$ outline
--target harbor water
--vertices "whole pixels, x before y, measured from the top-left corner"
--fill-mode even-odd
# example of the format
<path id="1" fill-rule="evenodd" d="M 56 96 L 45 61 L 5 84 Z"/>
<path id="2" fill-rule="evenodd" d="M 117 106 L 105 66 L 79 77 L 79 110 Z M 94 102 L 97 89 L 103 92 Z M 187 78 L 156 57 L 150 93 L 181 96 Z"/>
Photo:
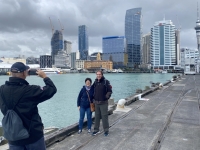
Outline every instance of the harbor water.
<path id="1" fill-rule="evenodd" d="M 79 116 L 79 112 L 77 108 L 77 97 L 81 89 L 84 84 L 85 78 L 90 77 L 94 81 L 95 77 L 96 77 L 95 73 L 72 73 L 70 74 L 61 74 L 49 75 L 55 84 L 57 88 L 57 92 L 54 97 L 38 105 L 40 114 L 45 127 L 57 127 L 62 128 L 78 122 Z M 120 99 L 125 98 L 134 94 L 137 88 L 139 88 L 144 90 L 145 86 L 150 86 L 150 81 L 155 82 L 159 82 L 164 83 L 171 79 L 174 74 L 150 74 L 144 73 L 146 74 L 120 73 L 115 73 L 117 74 L 111 73 L 113 74 L 105 74 L 105 78 L 109 80 L 112 86 L 113 92 L 112 97 L 116 102 Z M 36 76 L 30 76 L 26 78 L 30 85 L 31 84 L 43 86 L 45 85 L 42 79 Z M 0 85 L 4 84 L 6 80 L 8 80 L 9 76 L 0 76 Z M 2 120 L 3 116 L 0 112 L 0 121 Z"/>

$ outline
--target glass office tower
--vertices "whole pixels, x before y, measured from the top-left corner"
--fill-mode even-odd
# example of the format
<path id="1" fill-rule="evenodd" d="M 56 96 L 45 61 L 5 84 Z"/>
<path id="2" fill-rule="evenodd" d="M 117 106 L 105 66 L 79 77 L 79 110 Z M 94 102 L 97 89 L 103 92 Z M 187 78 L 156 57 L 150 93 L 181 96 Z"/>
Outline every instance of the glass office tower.
<path id="1" fill-rule="evenodd" d="M 128 66 L 131 67 L 137 66 L 140 64 L 141 64 L 141 29 L 141 16 L 142 16 L 141 12 L 142 8 L 134 8 L 126 11 L 125 22 L 125 37 L 127 41 L 127 45 L 128 59 Z"/>
<path id="2" fill-rule="evenodd" d="M 87 26 L 83 25 L 81 25 L 80 27 L 79 25 L 78 36 L 78 44 L 80 55 L 80 59 L 83 60 L 87 60 L 88 54 L 88 35 Z"/>
<path id="3" fill-rule="evenodd" d="M 121 68 L 127 66 L 127 59 L 126 44 L 126 40 L 124 36 L 112 36 L 108 37 L 103 37 L 102 40 L 102 45 L 103 51 L 102 56 L 102 60 L 109 60 L 113 62 L 113 68 Z"/>

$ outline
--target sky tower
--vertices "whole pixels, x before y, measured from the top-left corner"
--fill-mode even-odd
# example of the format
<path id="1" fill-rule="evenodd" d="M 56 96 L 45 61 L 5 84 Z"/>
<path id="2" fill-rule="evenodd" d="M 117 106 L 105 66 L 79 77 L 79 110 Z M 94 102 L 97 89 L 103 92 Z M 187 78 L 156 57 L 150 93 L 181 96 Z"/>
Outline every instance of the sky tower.
<path id="1" fill-rule="evenodd" d="M 197 47 L 200 55 L 200 24 L 199 13 L 198 2 L 197 5 L 197 20 L 195 29 L 196 31 L 197 43 Z"/>

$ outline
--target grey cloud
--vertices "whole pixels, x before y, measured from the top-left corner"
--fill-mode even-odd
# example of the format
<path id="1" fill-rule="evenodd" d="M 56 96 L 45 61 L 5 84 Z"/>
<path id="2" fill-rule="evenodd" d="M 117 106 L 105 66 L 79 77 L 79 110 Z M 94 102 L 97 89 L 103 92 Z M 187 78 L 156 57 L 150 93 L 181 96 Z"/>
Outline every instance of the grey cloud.
<path id="1" fill-rule="evenodd" d="M 88 0 L 78 0 L 74 1 L 70 0 L 56 0 L 58 1 L 50 0 L 0 0 L 0 51 L 18 52 L 22 52 L 28 55 L 36 55 L 48 53 L 50 52 L 51 28 L 49 18 L 50 16 L 55 29 L 59 29 L 61 28 L 58 21 L 59 18 L 64 28 L 64 38 L 73 42 L 73 51 L 77 50 L 78 46 L 77 43 L 78 37 L 78 26 L 84 24 L 88 26 L 90 51 L 101 50 L 102 38 L 103 36 L 124 35 L 124 23 L 126 10 L 137 7 L 142 7 L 143 21 L 143 34 L 148 33 L 156 21 L 162 20 L 165 14 L 166 20 L 172 20 L 174 24 L 178 27 L 181 25 L 181 46 L 196 48 L 196 39 L 194 27 L 197 18 L 196 15 L 196 1 L 170 0 L 127 0 L 123 1 L 119 0 L 101 0 L 103 1 L 95 0 L 92 1 Z M 2 41 L 7 41 L 7 45 L 6 43 Z"/>

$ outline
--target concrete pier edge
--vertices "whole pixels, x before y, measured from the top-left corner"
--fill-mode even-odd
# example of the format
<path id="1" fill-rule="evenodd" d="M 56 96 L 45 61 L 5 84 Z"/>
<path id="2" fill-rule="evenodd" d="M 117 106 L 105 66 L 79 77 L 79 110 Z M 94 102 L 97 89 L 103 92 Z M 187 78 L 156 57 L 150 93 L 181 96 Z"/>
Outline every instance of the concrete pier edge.
<path id="1" fill-rule="evenodd" d="M 45 134 L 45 139 L 46 147 L 48 147 L 52 145 L 57 142 L 59 142 L 63 140 L 74 133 L 78 132 L 78 123 L 76 123 L 74 124 L 69 126 L 61 129 L 50 134 L 46 135 Z M 125 97 L 126 102 L 125 105 L 127 106 L 136 101 L 139 100 L 137 95 L 139 94 L 135 94 L 126 98 Z M 140 93 L 141 95 L 141 97 L 143 97 L 159 89 L 161 87 L 157 86 L 156 87 L 152 87 L 148 90 L 147 90 L 142 93 Z M 116 101 L 114 105 L 109 105 L 108 114 L 111 115 L 112 115 L 114 110 L 116 109 L 117 103 Z M 167 121 L 163 126 L 163 129 L 159 131 L 162 132 L 164 132 L 163 131 L 167 125 Z M 170 81 L 166 81 L 168 82 L 163 83 L 163 86 L 165 86 L 172 82 Z M 155 143 L 154 147 L 156 147 L 156 144 L 160 138 L 159 136 L 156 140 L 155 138 Z M 86 127 L 87 123 L 86 119 L 84 122 L 84 127 Z M 178 80 L 176 79 L 174 83 Z M 92 117 L 93 121 L 94 121 L 94 116 L 93 119 Z M 169 117 L 170 119 L 170 116 Z"/>

